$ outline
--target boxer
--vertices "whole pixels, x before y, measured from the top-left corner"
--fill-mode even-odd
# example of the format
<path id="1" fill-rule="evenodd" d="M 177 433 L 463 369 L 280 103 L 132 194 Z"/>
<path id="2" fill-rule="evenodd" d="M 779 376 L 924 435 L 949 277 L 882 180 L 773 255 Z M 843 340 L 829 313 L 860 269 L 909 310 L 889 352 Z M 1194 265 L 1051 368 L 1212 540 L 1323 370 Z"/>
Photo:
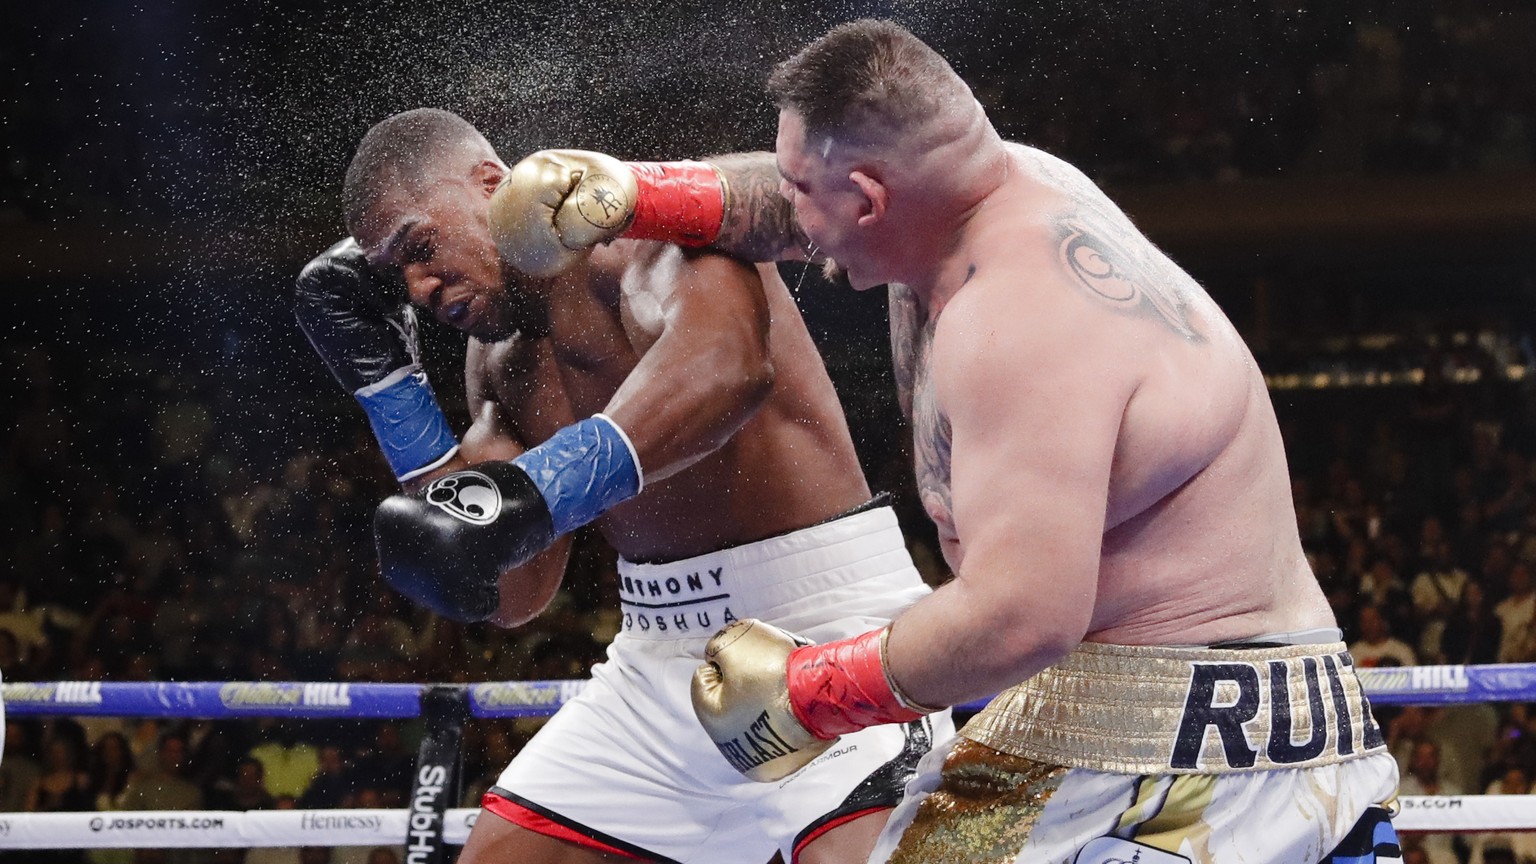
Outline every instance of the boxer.
<path id="1" fill-rule="evenodd" d="M 863 20 L 838 27 L 775 69 L 768 88 L 780 110 L 776 154 L 717 161 L 720 189 L 694 189 L 715 218 L 693 232 L 705 243 L 744 255 L 827 254 L 858 290 L 889 283 L 894 357 L 901 399 L 913 422 L 918 487 L 956 577 L 884 627 L 816 646 L 764 621 L 736 621 L 715 638 L 692 686 L 696 712 L 728 760 L 749 743 L 773 739 L 809 765 L 844 735 L 1001 692 L 951 743 L 933 751 L 878 844 L 872 861 L 1368 862 L 1400 856 L 1389 816 L 1398 777 L 1298 537 L 1282 440 L 1264 382 L 1236 330 L 1202 288 L 1151 243 L 1091 180 L 1061 159 L 1001 139 L 966 85 L 937 53 L 895 24 Z M 642 171 L 606 156 L 563 152 L 530 156 L 565 166 L 551 181 L 544 243 L 524 243 L 520 266 L 555 271 L 584 244 L 606 241 L 679 206 L 635 178 Z M 592 230 L 572 220 L 594 198 L 632 200 L 631 210 Z"/>
<path id="2" fill-rule="evenodd" d="M 886 621 L 929 592 L 913 568 L 891 510 L 870 496 L 834 389 L 786 287 L 773 269 L 651 240 L 622 240 L 567 256 L 558 275 L 535 279 L 508 266 L 496 246 L 514 247 L 539 166 L 508 168 L 474 127 L 448 112 L 421 109 L 390 117 L 366 133 L 347 173 L 344 196 L 352 239 L 335 246 L 306 267 L 298 281 L 300 319 L 318 352 L 362 405 L 404 490 L 380 505 L 375 524 L 383 572 L 395 587 L 425 606 L 456 619 L 517 626 L 547 605 L 563 575 L 572 529 L 591 521 L 618 553 L 623 627 L 585 690 L 558 713 L 500 776 L 459 860 L 463 863 L 641 861 L 862 861 L 920 755 L 953 732 L 943 714 L 852 735 L 818 762 L 773 785 L 751 782 L 738 769 L 782 764 L 791 751 L 764 741 L 727 763 L 692 715 L 686 686 L 711 634 L 735 619 L 762 618 L 821 642 L 844 638 Z M 466 376 L 473 425 L 458 442 L 419 368 L 408 301 L 470 336 Z M 671 184 L 716 182 L 687 165 Z M 655 236 L 688 227 L 668 219 Z"/>

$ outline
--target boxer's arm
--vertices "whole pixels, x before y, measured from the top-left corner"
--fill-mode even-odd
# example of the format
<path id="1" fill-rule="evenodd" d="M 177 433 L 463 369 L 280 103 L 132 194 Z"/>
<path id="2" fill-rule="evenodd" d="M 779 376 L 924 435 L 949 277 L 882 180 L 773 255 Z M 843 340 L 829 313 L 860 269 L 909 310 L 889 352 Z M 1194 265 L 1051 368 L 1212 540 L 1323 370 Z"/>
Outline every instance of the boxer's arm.
<path id="1" fill-rule="evenodd" d="M 728 193 L 720 232 L 710 247 L 748 261 L 763 262 L 798 260 L 815 260 L 810 243 L 798 226 L 791 203 L 780 192 L 782 181 L 773 152 L 753 152 L 710 156 L 704 160 L 715 167 L 724 180 Z"/>
<path id="2" fill-rule="evenodd" d="M 960 544 L 955 578 L 903 614 L 891 631 L 887 656 L 889 674 L 909 697 L 921 703 L 950 705 L 989 695 L 1028 678 L 1068 653 L 1088 632 L 1095 603 L 1110 476 L 1122 416 L 1137 383 L 1122 330 L 1104 326 L 1094 307 L 1075 303 L 1040 303 L 1041 293 L 1071 298 L 1071 286 L 1038 283 L 1021 290 L 1018 285 L 974 285 L 945 309 L 932 349 L 930 376 L 950 422 L 951 440 L 921 452 L 951 452 L 951 509 Z"/>
<path id="3" fill-rule="evenodd" d="M 782 182 L 772 153 L 725 154 L 700 162 L 631 163 L 595 151 L 547 150 L 530 154 L 511 168 L 490 197 L 488 219 L 492 236 L 504 260 L 524 274 L 544 279 L 565 271 L 590 254 L 592 249 L 620 238 L 658 240 L 693 248 L 708 247 L 749 261 L 807 260 L 814 251 L 799 229 L 790 204 L 778 191 Z"/>
<path id="4" fill-rule="evenodd" d="M 1145 348 L 1116 328 L 1088 321 L 1094 308 L 1078 302 L 1067 285 L 1042 284 L 1025 274 L 989 289 L 977 281 L 947 305 L 929 354 L 929 380 L 950 421 L 948 432 L 919 428 L 915 434 L 948 436 L 916 447 L 919 453 L 950 453 L 950 507 L 961 542 L 956 578 L 908 609 L 889 627 L 823 645 L 797 647 L 785 639 L 741 639 L 746 621 L 716 635 L 693 682 L 694 710 L 724 757 L 751 779 L 773 780 L 813 760 L 830 739 L 867 726 L 908 721 L 943 706 L 992 695 L 1059 660 L 1083 639 L 1092 621 L 1110 475 L 1121 419 L 1136 382 L 1126 351 Z M 1065 303 L 1041 302 L 1041 295 L 1067 298 Z"/>
<path id="5" fill-rule="evenodd" d="M 336 379 L 362 406 L 382 452 L 402 486 L 409 490 L 455 461 L 458 444 L 421 366 L 414 311 L 406 304 L 403 285 L 398 278 L 372 271 L 355 240 L 346 237 L 304 266 L 295 282 L 294 313 L 303 332 Z"/>
<path id="6" fill-rule="evenodd" d="M 503 348 L 500 359 L 486 344 L 471 339 L 466 365 L 466 397 L 474 421 L 462 440 L 458 469 L 473 463 L 509 461 L 525 453 L 529 417 L 541 414 L 561 426 L 572 421 L 571 412 L 558 376 L 538 364 L 538 345 L 518 345 L 512 352 Z M 503 570 L 498 579 L 499 605 L 489 622 L 508 629 L 525 623 L 539 615 L 555 597 L 569 562 L 571 536 L 566 534 L 521 566 Z M 491 380 L 500 375 L 506 379 L 501 389 L 515 395 L 511 404 L 503 405 Z"/>
<path id="7" fill-rule="evenodd" d="M 769 309 L 761 278 L 752 266 L 713 253 L 684 253 L 674 248 L 658 248 L 654 259 L 639 268 L 643 273 L 625 286 L 626 302 L 633 308 L 644 307 L 659 315 L 659 334 L 642 323 L 635 325 L 647 331 L 631 334 L 637 344 L 655 338 L 603 411 L 628 434 L 648 483 L 670 476 L 718 449 L 748 421 L 771 391 L 774 373 L 769 346 Z"/>
<path id="8" fill-rule="evenodd" d="M 484 620 L 497 614 L 502 590 L 491 576 L 524 566 L 558 539 L 642 492 L 647 475 L 661 480 L 717 449 L 753 414 L 772 387 L 772 368 L 768 352 L 768 310 L 760 279 L 750 266 L 712 254 L 685 259 L 676 247 L 656 246 L 655 259 L 635 262 L 634 273 L 623 281 L 636 346 L 650 342 L 605 411 L 565 426 L 511 461 L 478 462 L 434 481 L 418 494 L 390 496 L 375 509 L 374 534 L 385 579 L 419 603 L 459 620 Z"/>

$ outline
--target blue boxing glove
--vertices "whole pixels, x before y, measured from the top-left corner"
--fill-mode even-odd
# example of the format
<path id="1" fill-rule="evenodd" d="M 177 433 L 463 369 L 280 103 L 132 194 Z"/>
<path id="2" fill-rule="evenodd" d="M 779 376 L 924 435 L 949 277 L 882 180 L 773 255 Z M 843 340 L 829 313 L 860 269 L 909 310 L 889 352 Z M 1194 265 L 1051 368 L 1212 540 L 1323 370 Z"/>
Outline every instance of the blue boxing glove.
<path id="1" fill-rule="evenodd" d="M 402 484 L 446 463 L 457 451 L 458 443 L 420 366 L 415 313 L 406 301 L 403 285 L 370 272 L 362 249 L 349 237 L 310 261 L 296 279 L 295 314 L 308 339 L 334 376 L 362 405 L 386 459 Z"/>
<path id="2" fill-rule="evenodd" d="M 626 434 L 610 419 L 600 414 L 559 430 L 547 441 L 509 462 L 480 463 L 436 478 L 419 492 L 391 496 L 378 506 L 373 524 L 383 575 L 401 593 L 444 616 L 462 621 L 479 621 L 491 617 L 498 608 L 500 576 L 504 571 L 523 565 L 555 540 L 641 492 L 644 479 L 633 447 Z"/>

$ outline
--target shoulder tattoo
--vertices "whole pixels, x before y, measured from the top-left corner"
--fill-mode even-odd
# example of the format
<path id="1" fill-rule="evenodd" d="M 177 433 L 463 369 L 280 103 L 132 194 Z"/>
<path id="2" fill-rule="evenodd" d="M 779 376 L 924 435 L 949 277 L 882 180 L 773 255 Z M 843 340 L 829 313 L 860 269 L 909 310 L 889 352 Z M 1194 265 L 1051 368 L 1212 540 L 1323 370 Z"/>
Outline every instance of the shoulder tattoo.
<path id="1" fill-rule="evenodd" d="M 1094 219 L 1091 213 L 1080 212 L 1057 220 L 1058 260 L 1077 285 L 1123 312 L 1158 322 L 1188 342 L 1205 342 L 1205 337 L 1196 330 L 1190 312 L 1190 290 L 1193 280 L 1139 235 L 1117 228 L 1112 221 Z"/>

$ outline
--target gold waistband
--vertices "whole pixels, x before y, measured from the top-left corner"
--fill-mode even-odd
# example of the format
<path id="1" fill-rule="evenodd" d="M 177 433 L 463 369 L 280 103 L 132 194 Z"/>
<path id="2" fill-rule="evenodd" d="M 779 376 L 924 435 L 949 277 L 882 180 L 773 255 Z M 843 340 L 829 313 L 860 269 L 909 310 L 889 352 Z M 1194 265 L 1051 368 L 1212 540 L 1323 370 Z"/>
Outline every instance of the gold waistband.
<path id="1" fill-rule="evenodd" d="M 1118 773 L 1222 773 L 1307 767 L 1338 763 L 1385 748 L 1343 643 L 1240 650 L 1130 646 L 1084 643 L 1056 665 L 997 696 L 959 732 L 963 737 L 1003 752 L 1047 763 Z"/>

